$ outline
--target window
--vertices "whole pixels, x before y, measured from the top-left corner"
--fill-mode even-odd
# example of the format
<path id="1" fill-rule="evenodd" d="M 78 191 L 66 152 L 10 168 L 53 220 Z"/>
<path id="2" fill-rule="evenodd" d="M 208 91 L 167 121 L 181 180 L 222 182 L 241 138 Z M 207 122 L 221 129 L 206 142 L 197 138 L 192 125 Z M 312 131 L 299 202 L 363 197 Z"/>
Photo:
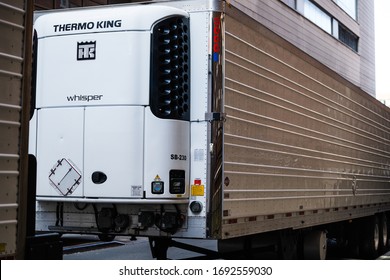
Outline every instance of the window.
<path id="1" fill-rule="evenodd" d="M 349 15 L 354 19 L 356 20 L 357 18 L 357 0 L 332 0 Z"/>
<path id="2" fill-rule="evenodd" d="M 344 26 L 335 18 L 324 10 L 313 1 L 311 0 L 279 0 L 298 12 L 322 29 L 333 36 L 356 52 L 358 52 L 358 44 L 359 38 L 354 33 Z M 337 4 L 353 17 L 356 18 L 357 10 L 357 0 L 332 0 Z"/>
<path id="3" fill-rule="evenodd" d="M 330 34 L 332 34 L 332 18 L 325 12 L 312 2 L 309 0 L 304 0 L 303 12 L 304 16 Z"/>
<path id="4" fill-rule="evenodd" d="M 358 37 L 348 29 L 342 25 L 340 23 L 339 26 L 339 40 L 345 44 L 350 47 L 355 51 L 357 52 L 358 50 Z"/>

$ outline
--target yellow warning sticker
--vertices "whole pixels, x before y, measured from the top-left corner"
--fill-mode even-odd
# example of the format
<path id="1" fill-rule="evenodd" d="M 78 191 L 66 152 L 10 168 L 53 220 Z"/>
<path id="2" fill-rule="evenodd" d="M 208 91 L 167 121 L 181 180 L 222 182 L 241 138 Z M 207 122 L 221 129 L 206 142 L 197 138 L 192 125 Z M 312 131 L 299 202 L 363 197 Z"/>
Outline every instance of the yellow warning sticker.
<path id="1" fill-rule="evenodd" d="M 194 196 L 204 196 L 204 185 L 192 185 L 191 188 L 191 195 Z"/>
<path id="2" fill-rule="evenodd" d="M 157 174 L 154 179 L 154 181 L 161 181 L 161 179 L 159 175 Z"/>

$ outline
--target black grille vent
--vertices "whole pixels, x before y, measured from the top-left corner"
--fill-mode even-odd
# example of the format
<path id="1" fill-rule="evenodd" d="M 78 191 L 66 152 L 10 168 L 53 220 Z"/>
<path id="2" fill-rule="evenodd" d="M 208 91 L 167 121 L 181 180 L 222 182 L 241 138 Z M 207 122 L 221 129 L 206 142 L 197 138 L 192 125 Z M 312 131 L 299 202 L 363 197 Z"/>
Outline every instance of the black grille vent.
<path id="1" fill-rule="evenodd" d="M 150 97 L 151 110 L 157 117 L 167 119 L 190 120 L 190 43 L 189 18 L 175 16 L 163 20 L 159 22 L 154 26 L 152 36 L 152 44 Z"/>

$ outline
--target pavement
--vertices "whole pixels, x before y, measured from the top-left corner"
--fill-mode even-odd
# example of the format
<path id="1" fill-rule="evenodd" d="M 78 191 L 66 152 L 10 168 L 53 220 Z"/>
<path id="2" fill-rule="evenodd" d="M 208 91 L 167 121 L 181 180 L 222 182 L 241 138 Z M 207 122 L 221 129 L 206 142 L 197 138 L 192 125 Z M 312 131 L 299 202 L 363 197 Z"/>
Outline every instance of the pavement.
<path id="1" fill-rule="evenodd" d="M 116 237 L 113 242 L 108 242 L 107 246 L 102 246 L 101 243 L 96 236 L 85 236 L 77 237 L 72 235 L 61 237 L 64 241 L 64 254 L 63 259 L 66 260 L 153 260 L 149 244 L 148 238 L 144 237 L 139 237 L 135 240 L 132 240 L 128 237 Z M 168 259 L 182 259 L 198 257 L 203 255 L 193 252 L 173 247 L 168 249 Z M 193 245 L 216 251 L 217 247 L 216 241 L 210 240 L 184 240 L 180 241 Z M 90 243 L 91 247 L 89 249 L 87 244 L 85 247 L 85 243 Z M 72 245 L 76 249 L 72 250 Z M 94 245 L 98 243 L 98 247 Z M 76 238 L 78 241 L 74 242 Z"/>
<path id="2" fill-rule="evenodd" d="M 390 251 L 380 257 L 379 256 L 378 260 L 390 260 Z"/>
<path id="3" fill-rule="evenodd" d="M 149 241 L 147 237 L 138 237 L 134 240 L 127 236 L 118 236 L 111 242 L 101 242 L 96 236 L 90 235 L 65 235 L 61 238 L 64 242 L 64 252 L 63 259 L 66 260 L 153 260 L 149 244 Z M 168 259 L 184 259 L 201 257 L 203 255 L 190 251 L 185 250 L 178 248 L 172 247 L 168 249 Z M 191 239 L 178 240 L 185 243 L 217 252 L 217 242 L 213 240 Z M 390 252 L 389 252 L 378 258 L 378 260 L 390 260 Z"/>

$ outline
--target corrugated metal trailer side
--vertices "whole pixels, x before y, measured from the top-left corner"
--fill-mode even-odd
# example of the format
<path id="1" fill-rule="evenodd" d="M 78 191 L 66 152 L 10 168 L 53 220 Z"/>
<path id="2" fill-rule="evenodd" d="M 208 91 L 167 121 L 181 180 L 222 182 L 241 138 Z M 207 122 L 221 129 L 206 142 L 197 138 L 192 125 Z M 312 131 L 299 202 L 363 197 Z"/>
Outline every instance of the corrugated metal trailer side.
<path id="1" fill-rule="evenodd" d="M 29 110 L 29 106 L 31 59 L 31 51 L 32 1 L 16 0 L 17 1 L 6 0 L 0 2 L 0 131 L 0 258 L 24 258 L 24 248 L 26 233 L 26 229 L 27 167 L 27 153 Z"/>
<path id="2" fill-rule="evenodd" d="M 221 237 L 228 238 L 287 228 L 302 228 L 370 215 L 390 209 L 390 112 L 388 108 L 323 65 L 236 9 L 227 7 L 225 22 L 225 89 L 224 110 L 227 118 L 224 124 L 223 167 L 223 205 Z"/>

